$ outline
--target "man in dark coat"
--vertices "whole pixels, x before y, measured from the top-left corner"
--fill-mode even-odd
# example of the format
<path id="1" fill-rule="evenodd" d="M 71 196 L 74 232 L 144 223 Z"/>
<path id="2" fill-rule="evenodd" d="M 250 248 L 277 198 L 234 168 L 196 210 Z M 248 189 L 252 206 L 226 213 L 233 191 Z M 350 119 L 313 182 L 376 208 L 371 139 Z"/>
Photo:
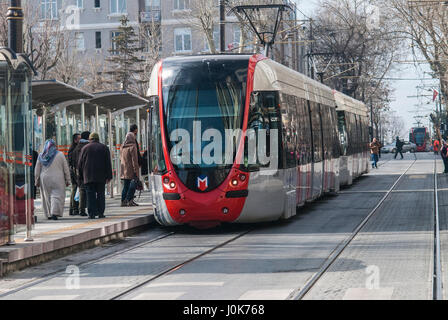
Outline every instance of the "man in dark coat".
<path id="1" fill-rule="evenodd" d="M 92 133 L 89 137 L 90 143 L 82 149 L 78 164 L 78 171 L 81 179 L 86 187 L 89 219 L 95 219 L 95 215 L 101 218 L 105 218 L 104 214 L 105 210 L 105 185 L 111 181 L 113 177 L 110 152 L 107 146 L 99 142 L 99 135 L 96 133 Z"/>
<path id="2" fill-rule="evenodd" d="M 402 150 L 403 146 L 403 142 L 399 139 L 398 135 L 396 138 L 396 150 L 394 158 L 395 160 L 397 157 L 398 153 L 400 153 L 401 157 L 402 160 L 403 158 Z"/>
<path id="3" fill-rule="evenodd" d="M 78 169 L 78 165 L 81 152 L 84 147 L 89 144 L 89 140 L 90 132 L 86 131 L 81 133 L 81 138 L 78 143 L 73 152 L 72 156 L 72 160 L 74 164 L 75 168 L 75 177 L 79 190 L 79 214 L 82 216 L 87 216 L 86 210 L 87 206 L 87 200 L 86 189 L 79 174 Z"/>
<path id="4" fill-rule="evenodd" d="M 75 133 L 72 138 L 72 143 L 68 152 L 68 161 L 70 172 L 72 186 L 72 190 L 70 200 L 70 208 L 69 215 L 71 216 L 75 215 L 79 215 L 79 202 L 75 200 L 75 196 L 78 189 L 78 184 L 76 174 L 76 163 L 74 160 L 73 154 L 75 150 L 75 149 L 78 144 L 81 137 L 79 133 Z"/>

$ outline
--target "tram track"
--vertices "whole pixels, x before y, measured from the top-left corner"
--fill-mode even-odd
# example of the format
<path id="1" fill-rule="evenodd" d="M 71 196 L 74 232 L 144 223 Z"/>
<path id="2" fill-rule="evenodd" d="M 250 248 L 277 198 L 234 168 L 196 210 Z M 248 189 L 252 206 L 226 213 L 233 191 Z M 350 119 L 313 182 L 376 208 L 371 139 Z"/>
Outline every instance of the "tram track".
<path id="1" fill-rule="evenodd" d="M 439 208 L 438 193 L 438 181 L 437 162 L 437 158 L 438 157 L 434 156 L 434 263 L 433 286 L 433 300 L 443 300 L 443 290 L 442 267 L 441 246 L 440 231 Z"/>
<path id="2" fill-rule="evenodd" d="M 180 269 L 185 266 L 197 260 L 202 257 L 211 253 L 235 241 L 253 231 L 255 229 L 249 229 L 235 236 L 230 239 L 215 246 L 197 255 L 174 266 L 166 268 L 166 269 L 137 283 L 108 299 L 111 300 L 119 300 L 127 296 L 133 292 L 160 278 Z"/>
<path id="3" fill-rule="evenodd" d="M 146 285 L 187 265 L 195 261 L 204 256 L 209 254 L 222 247 L 246 235 L 254 230 L 254 228 L 252 228 L 239 233 L 226 241 L 223 241 L 204 251 L 199 253 L 188 259 L 183 260 L 182 262 L 169 266 L 163 270 L 145 278 L 132 285 L 125 288 L 120 292 L 116 293 L 112 296 L 107 298 L 107 300 L 118 300 L 128 295 Z M 154 238 L 134 245 L 119 251 L 77 265 L 81 272 L 88 267 L 109 259 L 137 250 L 149 245 L 152 245 L 180 233 L 173 231 L 165 233 Z M 46 282 L 59 277 L 62 275 L 66 276 L 66 268 L 63 268 L 48 274 L 44 277 L 38 280 L 32 281 L 10 290 L 4 293 L 0 294 L 0 299 L 7 297 L 25 290 L 28 290 L 38 286 Z"/>
<path id="4" fill-rule="evenodd" d="M 102 256 L 96 259 L 87 261 L 83 263 L 76 265 L 80 268 L 85 268 L 105 260 L 127 253 L 153 243 L 160 241 L 176 234 L 176 232 L 168 232 L 163 234 L 149 240 L 133 245 L 129 247 L 113 253 Z M 4 293 L 0 294 L 0 299 L 11 295 L 19 292 L 25 290 L 32 288 L 52 279 L 56 278 L 62 274 L 65 274 L 66 268 L 64 267 L 53 272 L 46 274 L 43 278 L 29 282 L 18 287 L 10 290 Z"/>
<path id="5" fill-rule="evenodd" d="M 398 184 L 411 168 L 417 161 L 416 155 L 414 154 L 415 159 L 413 161 L 399 177 L 395 181 L 378 203 L 369 213 L 357 226 L 353 232 L 332 252 L 319 269 L 305 284 L 291 293 L 287 298 L 287 300 L 302 300 L 310 291 L 341 255 L 365 226 L 378 211 L 378 210 L 383 204 L 391 195 Z"/>

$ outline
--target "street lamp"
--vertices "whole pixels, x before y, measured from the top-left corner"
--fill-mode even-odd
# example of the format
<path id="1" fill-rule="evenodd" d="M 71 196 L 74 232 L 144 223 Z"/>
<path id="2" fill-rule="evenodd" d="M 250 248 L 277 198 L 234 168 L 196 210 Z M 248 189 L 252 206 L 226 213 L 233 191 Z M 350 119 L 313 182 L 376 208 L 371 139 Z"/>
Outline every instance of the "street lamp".
<path id="1" fill-rule="evenodd" d="M 8 9 L 7 15 L 8 27 L 8 44 L 9 48 L 13 50 L 16 53 L 23 53 L 23 22 L 24 16 L 23 11 L 21 5 L 21 0 L 10 0 L 10 5 Z"/>

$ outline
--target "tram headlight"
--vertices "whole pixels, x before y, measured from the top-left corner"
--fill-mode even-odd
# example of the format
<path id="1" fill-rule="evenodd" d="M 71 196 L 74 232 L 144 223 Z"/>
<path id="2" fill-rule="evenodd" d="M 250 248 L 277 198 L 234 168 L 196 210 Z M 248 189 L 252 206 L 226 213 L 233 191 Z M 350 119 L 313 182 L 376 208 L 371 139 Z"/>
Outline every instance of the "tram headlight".
<path id="1" fill-rule="evenodd" d="M 242 174 L 239 176 L 239 177 L 242 182 L 244 182 L 246 179 L 246 175 Z"/>
<path id="2" fill-rule="evenodd" d="M 237 179 L 233 179 L 231 182 L 232 186 L 237 186 L 238 184 L 238 180 Z"/>
<path id="3" fill-rule="evenodd" d="M 225 207 L 222 209 L 223 214 L 228 214 L 229 213 L 229 209 Z"/>
<path id="4" fill-rule="evenodd" d="M 170 188 L 174 189 L 176 187 L 176 183 L 173 181 L 169 184 Z"/>
<path id="5" fill-rule="evenodd" d="M 166 177 L 163 179 L 163 183 L 165 184 L 169 184 L 170 181 L 168 177 Z"/>
<path id="6" fill-rule="evenodd" d="M 187 213 L 186 212 L 184 209 L 181 209 L 179 212 L 180 215 L 183 216 Z"/>

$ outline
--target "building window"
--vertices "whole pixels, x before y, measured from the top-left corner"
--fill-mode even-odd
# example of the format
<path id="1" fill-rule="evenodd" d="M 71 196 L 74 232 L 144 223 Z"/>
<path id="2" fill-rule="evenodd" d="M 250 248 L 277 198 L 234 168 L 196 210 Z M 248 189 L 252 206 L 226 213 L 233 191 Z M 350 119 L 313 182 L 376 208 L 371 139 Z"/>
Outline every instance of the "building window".
<path id="1" fill-rule="evenodd" d="M 120 35 L 120 32 L 114 31 L 116 32 L 111 32 L 111 54 L 114 55 L 118 54 L 117 50 L 117 46 L 114 40 L 114 39 Z"/>
<path id="2" fill-rule="evenodd" d="M 178 52 L 189 52 L 192 50 L 191 39 L 191 29 L 187 28 L 180 28 L 174 30 L 175 42 L 175 51 Z"/>
<path id="3" fill-rule="evenodd" d="M 101 32 L 97 32 L 95 33 L 96 49 L 101 49 L 102 47 L 102 45 Z"/>
<path id="4" fill-rule="evenodd" d="M 76 49 L 81 51 L 86 49 L 85 48 L 84 33 L 82 32 L 76 32 L 75 35 L 75 41 Z"/>
<path id="5" fill-rule="evenodd" d="M 153 10 L 160 10 L 160 0 L 145 0 L 145 11 L 147 12 Z"/>
<path id="6" fill-rule="evenodd" d="M 77 7 L 79 8 L 83 8 L 84 7 L 83 4 L 84 1 L 82 0 L 77 0 L 76 3 L 77 3 Z"/>
<path id="7" fill-rule="evenodd" d="M 101 3 L 100 0 L 95 0 L 94 3 L 94 8 L 100 8 L 101 7 Z"/>
<path id="8" fill-rule="evenodd" d="M 189 0 L 174 0 L 174 9 L 177 10 L 182 10 L 189 9 Z"/>
<path id="9" fill-rule="evenodd" d="M 127 9 L 126 0 L 110 0 L 110 13 L 113 14 L 122 14 L 127 12 Z"/>
<path id="10" fill-rule="evenodd" d="M 55 20 L 59 18 L 58 11 L 58 0 L 40 0 L 40 19 L 47 20 Z"/>

